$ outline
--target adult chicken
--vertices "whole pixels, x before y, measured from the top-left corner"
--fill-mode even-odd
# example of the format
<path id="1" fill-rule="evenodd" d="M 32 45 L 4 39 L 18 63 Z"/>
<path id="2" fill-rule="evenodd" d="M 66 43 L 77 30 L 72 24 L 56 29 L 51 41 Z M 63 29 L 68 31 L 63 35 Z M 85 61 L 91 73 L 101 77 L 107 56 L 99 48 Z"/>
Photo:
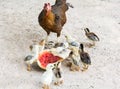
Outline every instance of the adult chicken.
<path id="1" fill-rule="evenodd" d="M 62 28 L 66 22 L 67 18 L 66 20 L 66 12 L 69 8 L 69 6 L 73 8 L 73 7 L 70 3 L 66 3 L 66 0 L 56 0 L 55 4 L 51 6 L 50 3 L 45 3 L 43 9 L 39 15 L 38 20 L 39 24 L 47 33 L 46 42 L 51 31 L 52 32 L 57 33 L 57 37 L 61 37 L 60 36 Z"/>

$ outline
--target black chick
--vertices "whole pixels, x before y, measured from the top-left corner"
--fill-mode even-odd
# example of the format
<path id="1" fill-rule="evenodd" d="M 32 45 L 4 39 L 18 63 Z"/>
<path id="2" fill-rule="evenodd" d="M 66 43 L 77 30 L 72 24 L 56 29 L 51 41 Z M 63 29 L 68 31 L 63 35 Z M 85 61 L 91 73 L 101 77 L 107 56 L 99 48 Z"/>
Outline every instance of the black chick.
<path id="1" fill-rule="evenodd" d="M 91 60 L 89 54 L 86 52 L 84 52 L 84 48 L 83 44 L 80 44 L 80 49 L 81 49 L 80 53 L 80 57 L 83 64 L 83 71 L 88 69 L 88 66 L 91 65 Z"/>
<path id="2" fill-rule="evenodd" d="M 55 76 L 55 83 L 53 84 L 58 85 L 63 83 L 63 79 L 61 67 L 61 62 L 58 62 L 58 63 L 53 66 L 55 66 L 53 70 L 53 72 Z"/>

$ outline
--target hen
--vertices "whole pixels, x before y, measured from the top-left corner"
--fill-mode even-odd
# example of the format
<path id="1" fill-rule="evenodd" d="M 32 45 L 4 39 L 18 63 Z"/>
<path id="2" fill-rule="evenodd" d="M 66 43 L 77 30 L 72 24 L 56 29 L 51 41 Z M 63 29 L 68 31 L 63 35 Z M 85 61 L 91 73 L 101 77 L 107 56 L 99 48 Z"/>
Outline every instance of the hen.
<path id="1" fill-rule="evenodd" d="M 46 41 L 51 31 L 52 32 L 57 33 L 57 37 L 60 37 L 61 32 L 62 28 L 66 22 L 67 18 L 66 20 L 66 13 L 65 13 L 69 8 L 69 6 L 73 8 L 72 4 L 71 6 L 70 3 L 66 3 L 66 0 L 56 0 L 55 4 L 51 6 L 50 3 L 45 3 L 43 9 L 39 15 L 38 18 L 39 25 L 47 32 L 47 34 Z"/>

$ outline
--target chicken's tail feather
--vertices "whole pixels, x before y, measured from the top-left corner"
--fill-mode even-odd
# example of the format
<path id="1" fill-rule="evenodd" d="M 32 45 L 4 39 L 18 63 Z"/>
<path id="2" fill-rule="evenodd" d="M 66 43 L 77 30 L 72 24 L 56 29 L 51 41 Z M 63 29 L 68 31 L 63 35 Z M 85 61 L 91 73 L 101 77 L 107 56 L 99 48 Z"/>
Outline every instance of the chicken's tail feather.
<path id="1" fill-rule="evenodd" d="M 74 8 L 74 6 L 70 3 L 66 3 L 68 7 Z"/>

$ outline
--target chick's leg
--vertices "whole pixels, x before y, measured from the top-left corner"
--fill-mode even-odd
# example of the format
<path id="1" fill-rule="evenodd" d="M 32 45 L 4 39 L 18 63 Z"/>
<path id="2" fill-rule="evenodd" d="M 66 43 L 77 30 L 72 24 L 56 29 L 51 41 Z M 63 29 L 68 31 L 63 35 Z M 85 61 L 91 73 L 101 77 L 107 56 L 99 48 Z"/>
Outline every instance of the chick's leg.
<path id="1" fill-rule="evenodd" d="M 63 80 L 62 81 L 61 79 L 60 84 L 63 84 Z"/>
<path id="2" fill-rule="evenodd" d="M 59 85 L 63 83 L 63 80 L 59 80 L 55 82 L 54 85 Z"/>
<path id="3" fill-rule="evenodd" d="M 93 46 L 95 46 L 95 41 L 93 41 Z"/>
<path id="4" fill-rule="evenodd" d="M 88 65 L 86 63 L 85 65 L 85 69 L 87 70 L 88 69 Z"/>
<path id="5" fill-rule="evenodd" d="M 53 84 L 55 85 L 59 85 L 59 82 L 57 81 Z"/>
<path id="6" fill-rule="evenodd" d="M 72 62 L 70 69 L 71 71 L 75 71 L 75 67 L 73 63 Z"/>
<path id="7" fill-rule="evenodd" d="M 95 46 L 95 41 L 91 41 L 91 43 L 89 43 L 88 47 L 90 48 L 94 46 Z"/>
<path id="8" fill-rule="evenodd" d="M 47 85 L 47 89 L 50 89 L 49 85 Z"/>
<path id="9" fill-rule="evenodd" d="M 31 71 L 31 65 L 29 64 L 27 64 L 27 70 L 30 71 Z"/>
<path id="10" fill-rule="evenodd" d="M 45 83 L 43 86 L 43 89 L 47 89 L 47 85 Z"/>
<path id="11" fill-rule="evenodd" d="M 83 64 L 83 68 L 82 71 L 86 71 L 88 69 L 88 65 L 87 64 Z"/>

